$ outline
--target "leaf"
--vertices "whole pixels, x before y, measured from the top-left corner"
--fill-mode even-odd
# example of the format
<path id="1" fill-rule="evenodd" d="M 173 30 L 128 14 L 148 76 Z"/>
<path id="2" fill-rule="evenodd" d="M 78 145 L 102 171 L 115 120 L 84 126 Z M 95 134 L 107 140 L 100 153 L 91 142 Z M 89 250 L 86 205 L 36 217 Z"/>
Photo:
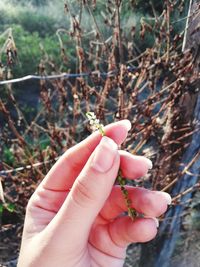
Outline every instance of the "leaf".
<path id="1" fill-rule="evenodd" d="M 10 212 L 14 212 L 15 210 L 15 205 L 13 203 L 10 203 L 6 204 L 6 209 Z"/>
<path id="2" fill-rule="evenodd" d="M 1 199 L 3 203 L 5 203 L 4 192 L 3 193 L 3 188 L 1 180 L 1 177 L 0 179 L 0 199 Z"/>
<path id="3" fill-rule="evenodd" d="M 4 207 L 3 204 L 0 204 L 0 217 L 2 215 Z"/>
<path id="4" fill-rule="evenodd" d="M 4 160 L 7 164 L 12 166 L 15 160 L 14 157 L 13 153 L 9 148 L 5 147 L 4 150 L 3 156 Z"/>

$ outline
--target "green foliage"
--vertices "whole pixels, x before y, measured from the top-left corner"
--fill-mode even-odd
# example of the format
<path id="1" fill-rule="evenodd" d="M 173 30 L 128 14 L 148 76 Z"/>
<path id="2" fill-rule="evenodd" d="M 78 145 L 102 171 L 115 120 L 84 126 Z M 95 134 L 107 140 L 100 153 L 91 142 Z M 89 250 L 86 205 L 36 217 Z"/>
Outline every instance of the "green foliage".
<path id="1" fill-rule="evenodd" d="M 50 140 L 48 136 L 47 135 L 46 139 L 43 139 L 39 141 L 40 147 L 41 150 L 45 150 L 50 144 Z"/>
<path id="2" fill-rule="evenodd" d="M 15 39 L 16 45 L 18 48 L 18 53 L 19 63 L 16 67 L 16 71 L 19 70 L 19 67 L 25 70 L 25 69 L 30 71 L 34 73 L 35 72 L 35 68 L 38 64 L 40 60 L 42 54 L 39 48 L 39 46 L 41 39 L 39 38 L 39 34 L 36 32 L 30 34 L 26 31 L 20 26 L 14 26 L 13 33 L 13 35 Z M 34 72 L 33 70 L 32 68 L 34 68 Z"/>
<path id="3" fill-rule="evenodd" d="M 20 25 L 25 29 L 23 30 L 30 32 L 30 33 L 37 32 L 38 32 L 39 35 L 43 37 L 47 35 L 51 35 L 55 33 L 55 20 L 47 15 L 43 14 L 45 15 L 32 14 L 34 13 L 30 11 L 28 12 L 21 12 L 15 19 L 16 23 Z"/>
<path id="4" fill-rule="evenodd" d="M 31 33 L 23 29 L 23 27 L 19 25 L 11 25 L 13 31 L 13 35 L 17 49 L 18 60 L 13 67 L 13 72 L 16 77 L 29 74 L 33 74 L 37 72 L 37 67 L 43 57 L 47 57 L 49 55 L 53 55 L 55 62 L 57 65 L 61 64 L 60 55 L 60 50 L 58 42 L 56 36 L 49 36 L 41 37 L 38 32 Z M 3 61 L 4 65 L 6 62 L 6 54 L 4 54 Z M 2 44 L 2 40 L 0 40 L 0 44 Z"/>
<path id="5" fill-rule="evenodd" d="M 49 1 L 48 6 L 33 7 L 34 4 L 38 4 L 42 5 L 48 1 L 6 1 L 3 0 L 0 4 L 0 46 L 2 47 L 8 37 L 9 36 L 5 36 L 1 37 L 1 34 L 7 30 L 8 28 L 12 28 L 12 32 L 15 42 L 17 49 L 18 60 L 12 68 L 12 74 L 16 77 L 29 74 L 33 74 L 37 72 L 37 68 L 41 60 L 41 59 L 50 60 L 54 59 L 54 64 L 61 66 L 60 49 L 57 37 L 55 33 L 59 26 L 54 17 L 49 15 L 49 9 L 52 13 L 52 6 L 49 6 Z M 7 56 L 5 50 L 2 56 L 2 62 L 4 66 L 7 64 Z"/>
<path id="6" fill-rule="evenodd" d="M 13 203 L 4 203 L 6 204 L 0 203 L 0 219 L 2 217 L 4 210 L 6 210 L 11 213 L 15 212 L 16 207 L 15 206 Z"/>
<path id="7" fill-rule="evenodd" d="M 5 163 L 11 166 L 13 165 L 15 159 L 13 154 L 11 150 L 7 147 L 5 147 L 3 151 L 4 151 L 3 154 L 3 156 Z"/>
<path id="8" fill-rule="evenodd" d="M 41 15 L 41 14 L 34 13 L 33 10 L 28 10 L 20 8 L 19 8 L 14 11 L 11 9 L 6 10 L 4 9 L 0 9 L 0 30 L 3 31 L 12 24 L 19 25 L 26 31 L 31 32 L 29 33 L 37 32 L 40 36 L 44 37 L 46 35 L 51 35 L 55 33 L 57 24 L 56 23 L 54 19 L 45 14 Z"/>
<path id="9" fill-rule="evenodd" d="M 137 3 L 136 8 L 142 12 L 145 13 L 150 13 L 151 15 L 152 11 L 152 6 L 154 7 L 156 11 L 161 13 L 163 10 L 164 5 L 164 1 L 151 0 L 151 1 L 138 0 L 136 1 Z"/>
<path id="10" fill-rule="evenodd" d="M 48 2 L 48 0 L 30 0 L 30 3 L 35 6 L 39 6 L 46 5 Z M 25 3 L 28 1 L 24 1 Z"/>
<path id="11" fill-rule="evenodd" d="M 18 63 L 14 66 L 13 71 L 15 77 L 28 74 L 36 73 L 40 60 L 48 55 L 48 59 L 53 60 L 56 65 L 60 67 L 60 70 L 66 70 L 66 66 L 62 68 L 63 61 L 60 57 L 60 47 L 55 33 L 58 28 L 64 26 L 65 29 L 69 30 L 69 19 L 64 14 L 63 4 L 58 1 L 44 1 L 31 0 L 27 1 L 22 0 L 20 1 L 8 1 L 8 4 L 3 0 L 0 6 L 0 33 L 10 27 L 13 27 L 13 34 L 16 44 L 19 59 Z M 147 32 L 143 40 L 140 39 L 140 23 L 141 17 L 144 17 L 144 21 L 151 24 L 153 26 L 154 21 L 151 20 L 153 16 L 152 7 L 150 1 L 137 0 L 137 5 L 133 6 L 130 1 L 123 1 L 121 9 L 121 22 L 122 28 L 126 28 L 126 34 L 129 35 L 132 27 L 136 26 L 135 42 L 142 52 L 148 47 L 152 47 L 156 38 L 151 32 Z M 106 38 L 110 37 L 111 32 L 105 24 L 100 12 L 105 12 L 107 2 L 98 1 L 94 13 L 101 31 Z M 69 62 L 67 67 L 73 69 L 76 63 L 74 46 L 66 34 L 62 34 L 62 38 L 67 49 L 66 51 Z M 82 16 L 83 18 L 82 23 L 86 32 L 90 31 L 93 24 L 93 20 L 89 14 L 87 6 L 85 5 Z M 152 0 L 152 2 L 158 16 L 163 9 L 164 2 Z M 69 6 L 73 14 L 78 14 L 80 8 L 78 2 L 69 1 Z M 175 31 L 180 32 L 183 28 L 185 24 L 185 20 L 174 24 Z M 173 21 L 181 17 L 178 11 L 171 15 L 171 20 Z M 88 47 L 89 40 L 91 36 L 88 36 L 89 39 L 84 39 L 83 47 Z M 4 55 L 4 64 L 6 61 L 6 55 Z M 43 47 L 43 52 L 40 48 Z"/>
<path id="12" fill-rule="evenodd" d="M 47 5 L 49 1 L 47 0 L 11 0 L 9 1 L 13 4 L 20 4 L 25 5 L 29 4 L 34 6 L 38 6 Z"/>
<path id="13" fill-rule="evenodd" d="M 8 211 L 12 213 L 13 212 L 15 211 L 15 205 L 12 203 L 7 203 L 5 206 L 5 207 Z"/>
<path id="14" fill-rule="evenodd" d="M 3 212 L 3 205 L 4 204 L 0 203 L 0 218 Z"/>

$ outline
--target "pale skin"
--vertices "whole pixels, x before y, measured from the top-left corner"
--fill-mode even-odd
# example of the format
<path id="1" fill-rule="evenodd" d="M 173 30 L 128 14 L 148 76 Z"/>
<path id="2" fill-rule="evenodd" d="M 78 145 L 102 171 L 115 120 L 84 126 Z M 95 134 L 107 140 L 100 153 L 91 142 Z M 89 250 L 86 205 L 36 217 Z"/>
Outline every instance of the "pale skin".
<path id="1" fill-rule="evenodd" d="M 134 156 L 127 152 L 118 150 L 118 146 L 126 139 L 130 125 L 128 119 L 105 126 L 106 137 L 102 137 L 97 131 L 80 143 L 65 152 L 52 168 L 38 187 L 29 201 L 27 208 L 18 267 L 91 267 L 123 267 L 127 245 L 134 242 L 146 242 L 154 238 L 157 232 L 157 227 L 155 219 L 165 212 L 170 201 L 170 196 L 166 193 L 148 190 L 141 188 L 128 187 L 129 196 L 135 209 L 149 218 L 138 218 L 133 221 L 131 218 L 122 214 L 126 209 L 125 201 L 119 187 L 114 184 L 119 168 L 120 168 L 124 176 L 130 179 L 136 179 L 146 174 L 151 164 L 147 158 L 140 156 Z"/>

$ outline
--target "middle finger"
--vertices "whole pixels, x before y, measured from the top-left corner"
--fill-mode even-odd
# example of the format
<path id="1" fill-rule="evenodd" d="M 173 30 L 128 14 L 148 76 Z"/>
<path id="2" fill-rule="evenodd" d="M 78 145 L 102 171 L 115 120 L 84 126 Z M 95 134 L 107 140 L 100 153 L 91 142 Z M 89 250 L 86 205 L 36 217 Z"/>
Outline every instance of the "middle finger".
<path id="1" fill-rule="evenodd" d="M 164 192 L 147 190 L 143 188 L 126 186 L 126 188 L 128 191 L 128 195 L 132 203 L 132 207 L 139 213 L 152 217 L 158 217 L 164 213 L 167 209 L 169 204 L 171 203 L 171 198 L 169 194 Z M 118 216 L 123 212 L 127 210 L 126 202 L 119 186 L 114 186 L 110 195 L 101 211 L 101 215 L 104 219 L 109 220 L 116 218 Z"/>

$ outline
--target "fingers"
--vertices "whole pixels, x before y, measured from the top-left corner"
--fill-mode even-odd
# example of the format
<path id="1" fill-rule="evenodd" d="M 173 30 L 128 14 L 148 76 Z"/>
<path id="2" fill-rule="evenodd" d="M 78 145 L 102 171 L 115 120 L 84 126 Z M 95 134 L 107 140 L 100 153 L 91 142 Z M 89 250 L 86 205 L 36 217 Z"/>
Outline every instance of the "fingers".
<path id="1" fill-rule="evenodd" d="M 62 206 L 55 217 L 50 224 L 49 229 L 54 232 L 62 232 L 62 235 L 70 236 L 75 240 L 80 240 L 80 235 L 85 240 L 87 239 L 87 235 L 95 219 L 102 208 L 111 191 L 118 172 L 120 162 L 120 158 L 117 145 L 113 140 L 107 137 L 103 137 L 101 141 L 92 154 L 81 172 L 74 183 L 72 188 Z"/>
<path id="2" fill-rule="evenodd" d="M 80 143 L 65 152 L 63 155 L 56 163 L 49 172 L 43 181 L 42 186 L 48 189 L 53 190 L 66 190 L 71 188 L 76 178 L 77 177 L 87 161 L 89 157 L 102 138 L 99 132 L 95 132 L 90 136 Z M 129 129 L 130 131 L 131 125 L 128 120 L 123 120 L 118 122 L 111 124 L 105 127 L 106 136 L 114 140 L 116 144 L 120 145 L 124 141 L 127 136 Z"/>
<path id="3" fill-rule="evenodd" d="M 101 224 L 95 226 L 95 231 L 92 231 L 89 241 L 91 245 L 107 255 L 120 259 L 125 258 L 126 253 L 126 249 L 129 244 L 135 242 L 145 242 L 149 241 L 155 237 L 157 233 L 157 226 L 155 220 L 150 218 L 146 219 L 142 218 L 139 218 L 133 221 L 128 217 L 119 217 L 109 224 Z"/>
<path id="4" fill-rule="evenodd" d="M 170 195 L 164 192 L 155 191 L 151 191 L 143 188 L 136 187 L 134 188 L 130 187 L 126 187 L 129 193 L 129 198 L 131 199 L 132 203 L 132 207 L 139 213 L 141 213 L 147 216 L 155 217 L 159 217 L 161 215 L 167 210 L 168 206 L 171 202 L 171 198 Z M 115 186 L 112 190 L 112 191 L 102 210 L 101 211 L 101 215 L 104 219 L 109 220 L 115 218 L 121 214 L 122 212 L 127 211 L 127 209 L 124 197 L 121 191 L 120 186 Z"/>
<path id="5" fill-rule="evenodd" d="M 142 242 L 147 242 L 151 240 L 156 236 L 157 232 L 157 225 L 154 219 L 148 218 L 149 219 L 143 218 L 139 218 L 134 221 L 133 221 L 128 217 L 122 217 L 118 218 L 114 221 L 107 227 L 109 227 L 108 231 L 110 235 L 111 238 L 115 244 L 120 247 L 127 247 L 130 243 L 139 242 L 144 243 Z"/>
<path id="6" fill-rule="evenodd" d="M 120 168 L 124 177 L 131 179 L 135 179 L 143 176 L 147 174 L 148 170 L 152 168 L 152 163 L 149 159 L 142 156 L 137 156 L 121 150 L 120 152 L 119 150 L 120 156 Z"/>

